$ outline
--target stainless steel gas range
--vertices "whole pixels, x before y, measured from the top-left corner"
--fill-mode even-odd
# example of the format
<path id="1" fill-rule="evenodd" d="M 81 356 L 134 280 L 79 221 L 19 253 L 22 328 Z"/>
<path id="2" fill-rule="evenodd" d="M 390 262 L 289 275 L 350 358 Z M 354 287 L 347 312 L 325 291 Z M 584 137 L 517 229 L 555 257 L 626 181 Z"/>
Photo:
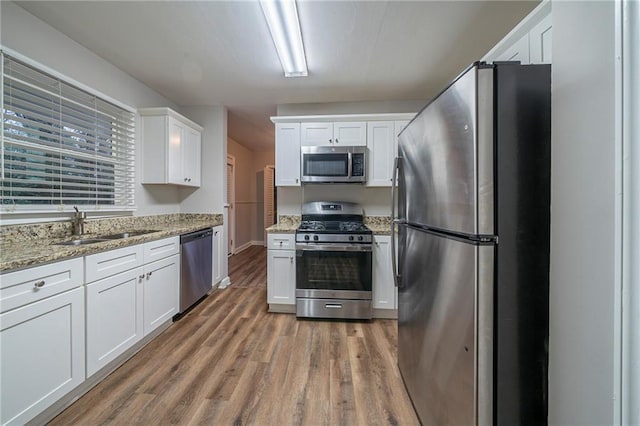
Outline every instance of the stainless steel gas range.
<path id="1" fill-rule="evenodd" d="M 296 232 L 296 317 L 359 319 L 370 319 L 372 314 L 372 232 L 363 224 L 363 209 L 355 203 L 337 202 L 312 202 L 302 205 L 302 222 Z"/>

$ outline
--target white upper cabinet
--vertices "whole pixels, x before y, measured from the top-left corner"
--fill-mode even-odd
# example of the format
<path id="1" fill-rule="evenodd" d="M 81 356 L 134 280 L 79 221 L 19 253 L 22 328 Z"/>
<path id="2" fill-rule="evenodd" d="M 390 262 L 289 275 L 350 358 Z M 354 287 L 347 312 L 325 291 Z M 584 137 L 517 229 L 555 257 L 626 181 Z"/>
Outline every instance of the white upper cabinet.
<path id="1" fill-rule="evenodd" d="M 529 34 L 526 34 L 518 40 L 495 59 L 497 61 L 518 61 L 522 64 L 530 64 Z"/>
<path id="2" fill-rule="evenodd" d="M 334 145 L 349 146 L 367 146 L 367 122 L 334 122 L 333 127 L 333 141 Z"/>
<path id="3" fill-rule="evenodd" d="M 143 147 L 142 184 L 171 184 L 196 187 L 200 186 L 201 176 L 201 137 L 202 127 L 183 116 L 168 108 L 148 108 L 139 110 L 141 117 L 141 128 Z"/>
<path id="4" fill-rule="evenodd" d="M 395 137 L 394 132 L 395 126 L 393 121 L 381 121 L 377 122 L 367 122 L 368 172 L 367 186 L 391 186 L 391 174 L 395 155 L 394 150 L 396 144 L 394 142 Z"/>
<path id="5" fill-rule="evenodd" d="M 543 1 L 491 50 L 482 59 L 487 62 L 502 61 L 519 61 L 523 64 L 551 64 L 552 40 L 552 5 L 550 1 Z"/>
<path id="6" fill-rule="evenodd" d="M 529 33 L 530 61 L 533 64 L 552 64 L 552 16 L 549 14 L 541 20 L 538 24 L 533 27 Z"/>
<path id="7" fill-rule="evenodd" d="M 368 177 L 367 186 L 391 186 L 394 159 L 397 155 L 398 135 L 409 121 L 403 120 L 401 121 L 385 121 L 367 122 L 367 129 L 368 165 Z"/>
<path id="8" fill-rule="evenodd" d="M 310 123 L 301 123 L 301 146 L 331 146 L 333 143 L 333 123 L 325 122 L 314 123 L 308 122 Z"/>
<path id="9" fill-rule="evenodd" d="M 301 127 L 300 123 L 276 123 L 276 130 L 275 157 L 276 158 L 275 179 L 276 186 L 300 186 L 300 162 L 301 164 L 300 151 Z"/>
<path id="10" fill-rule="evenodd" d="M 200 187 L 201 182 L 201 132 L 195 129 L 188 127 L 186 131 L 186 140 L 183 159 L 183 181 L 186 177 L 188 186 Z"/>
<path id="11" fill-rule="evenodd" d="M 362 120 L 357 122 L 301 122 L 301 146 L 366 146 L 366 135 L 367 123 Z"/>

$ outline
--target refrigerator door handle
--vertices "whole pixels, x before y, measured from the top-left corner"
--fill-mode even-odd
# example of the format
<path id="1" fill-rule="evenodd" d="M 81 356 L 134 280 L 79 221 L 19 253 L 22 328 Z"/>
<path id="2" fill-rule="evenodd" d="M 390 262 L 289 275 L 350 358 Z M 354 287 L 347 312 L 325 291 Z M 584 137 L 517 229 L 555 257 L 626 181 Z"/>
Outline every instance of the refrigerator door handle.
<path id="1" fill-rule="evenodd" d="M 395 228 L 396 224 L 401 222 L 396 217 L 396 189 L 399 158 L 397 155 L 394 159 L 394 164 L 392 174 L 391 197 L 391 240 L 390 242 L 393 278 L 395 287 L 399 287 L 399 279 L 396 250 L 396 241 Z"/>

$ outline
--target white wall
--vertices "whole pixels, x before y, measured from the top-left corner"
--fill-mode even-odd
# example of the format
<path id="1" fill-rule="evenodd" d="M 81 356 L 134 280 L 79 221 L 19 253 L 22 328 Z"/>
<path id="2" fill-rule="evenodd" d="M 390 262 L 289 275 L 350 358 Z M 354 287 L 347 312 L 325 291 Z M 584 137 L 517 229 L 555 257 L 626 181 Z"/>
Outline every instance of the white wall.
<path id="1" fill-rule="evenodd" d="M 176 107 L 173 103 L 71 39 L 29 13 L 12 2 L 0 1 L 1 14 L 0 37 L 3 47 L 11 49 L 64 75 L 134 108 L 163 106 Z M 144 186 L 140 184 L 141 171 L 139 166 L 136 171 L 136 193 L 137 215 L 176 213 L 180 211 L 180 198 L 178 189 L 170 186 Z M 141 143 L 137 140 L 136 161 L 140 165 Z M 137 117 L 137 127 L 141 123 Z M 7 222 L 3 216 L 3 224 Z"/>
<path id="2" fill-rule="evenodd" d="M 299 187 L 277 187 L 278 205 L 278 215 L 300 215 L 302 203 L 313 201 L 342 201 L 353 202 L 361 204 L 366 215 L 379 215 L 390 216 L 391 194 L 391 187 L 375 188 L 371 188 L 357 184 L 325 184 L 321 185 L 307 185 Z"/>
<path id="3" fill-rule="evenodd" d="M 552 191 L 550 296 L 549 423 L 553 425 L 606 425 L 614 423 L 614 407 L 619 396 L 615 387 L 614 359 L 616 238 L 615 233 L 615 203 L 614 82 L 614 2 L 553 2 L 552 133 Z"/>

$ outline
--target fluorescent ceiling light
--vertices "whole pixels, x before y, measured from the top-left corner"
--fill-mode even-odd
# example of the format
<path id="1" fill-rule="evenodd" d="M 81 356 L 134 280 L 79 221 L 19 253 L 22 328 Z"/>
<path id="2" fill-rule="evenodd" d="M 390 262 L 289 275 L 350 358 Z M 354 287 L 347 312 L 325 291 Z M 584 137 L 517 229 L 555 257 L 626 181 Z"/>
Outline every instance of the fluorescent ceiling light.
<path id="1" fill-rule="evenodd" d="M 279 58 L 283 68 L 285 77 L 303 77 L 308 75 L 307 67 L 299 22 L 295 0 L 259 0 L 271 33 Z"/>

